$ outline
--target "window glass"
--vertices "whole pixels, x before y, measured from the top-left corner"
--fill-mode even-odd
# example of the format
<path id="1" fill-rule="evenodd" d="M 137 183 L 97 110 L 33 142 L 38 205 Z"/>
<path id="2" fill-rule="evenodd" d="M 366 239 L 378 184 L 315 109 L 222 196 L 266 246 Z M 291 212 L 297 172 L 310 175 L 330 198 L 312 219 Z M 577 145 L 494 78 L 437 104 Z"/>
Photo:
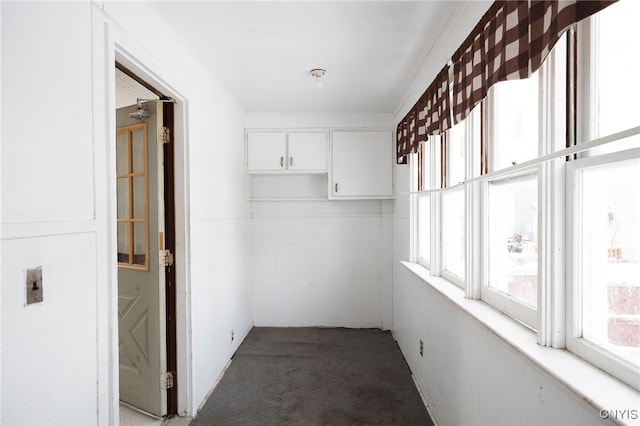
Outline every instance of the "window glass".
<path id="1" fill-rule="evenodd" d="M 146 157 L 148 153 L 147 149 L 146 132 L 147 126 L 145 122 L 140 124 L 127 126 L 116 129 L 116 165 L 117 173 L 116 177 L 117 219 L 118 223 L 117 228 L 118 263 L 119 267 L 148 270 L 148 174 Z"/>
<path id="2" fill-rule="evenodd" d="M 123 133 L 116 136 L 116 173 L 119 175 L 128 173 L 129 169 L 128 160 L 128 133 Z"/>
<path id="3" fill-rule="evenodd" d="M 465 122 L 463 121 L 447 131 L 447 186 L 454 186 L 465 181 L 465 138 L 466 134 L 465 129 Z"/>
<path id="4" fill-rule="evenodd" d="M 499 170 L 537 157 L 539 143 L 539 84 L 538 71 L 528 78 L 523 80 L 504 81 L 494 85 L 490 91 L 493 108 L 493 116 L 491 133 L 493 137 L 493 170 Z"/>
<path id="5" fill-rule="evenodd" d="M 444 191 L 442 194 L 442 268 L 447 271 L 464 280 L 465 276 L 465 198 L 464 187 L 459 189 Z"/>
<path id="6" fill-rule="evenodd" d="M 430 235 L 430 228 L 431 224 L 430 215 L 430 203 L 431 199 L 430 195 L 422 195 L 418 197 L 418 257 L 423 262 L 430 263 L 430 244 L 431 240 Z"/>
<path id="7" fill-rule="evenodd" d="M 591 72 L 593 72 L 593 85 L 595 92 L 595 126 L 593 138 L 607 135 L 640 125 L 640 114 L 637 103 L 640 98 L 640 79 L 638 79 L 638 70 L 640 66 L 640 56 L 635 49 L 635 45 L 640 38 L 640 26 L 637 21 L 640 14 L 640 2 L 628 0 L 619 2 L 608 7 L 594 17 L 595 25 L 592 25 L 592 55 Z"/>
<path id="8" fill-rule="evenodd" d="M 471 125 L 471 146 L 472 158 L 468 159 L 472 164 L 470 169 L 471 173 L 471 177 L 475 177 L 481 175 L 481 170 L 482 158 L 481 160 L 482 152 L 481 147 L 483 142 L 482 139 L 482 129 L 481 125 L 482 121 L 482 104 L 478 104 L 474 109 L 470 115 L 472 120 Z"/>
<path id="9" fill-rule="evenodd" d="M 146 260 L 147 242 L 147 234 L 146 236 L 147 228 L 146 223 L 142 222 L 133 222 L 133 234 L 134 242 L 133 246 L 134 250 L 133 257 L 133 264 L 138 265 L 144 265 Z"/>
<path id="10" fill-rule="evenodd" d="M 632 356 L 640 362 L 640 161 L 636 160 L 588 168 L 581 170 L 580 205 L 581 224 L 580 239 L 582 290 L 582 317 L 583 337 L 615 352 Z"/>
<path id="11" fill-rule="evenodd" d="M 537 224 L 538 206 L 537 175 L 529 175 L 492 181 L 488 183 L 488 267 L 488 286 L 533 307 L 537 307 L 538 265 L 538 237 Z"/>
<path id="12" fill-rule="evenodd" d="M 422 151 L 421 173 L 422 183 L 422 189 L 427 190 L 432 189 L 430 181 L 430 176 L 432 168 L 431 160 L 432 156 L 431 153 L 431 141 L 421 143 Z"/>
<path id="13" fill-rule="evenodd" d="M 440 135 L 430 136 L 431 143 L 434 144 L 435 157 L 432 161 L 433 166 L 435 175 L 435 179 L 432 183 L 432 188 L 442 188 L 442 146 L 441 141 L 442 139 Z"/>
<path id="14" fill-rule="evenodd" d="M 129 253 L 130 249 L 129 245 L 130 239 L 129 226 L 129 222 L 117 222 L 117 232 L 118 262 L 129 263 Z"/>
<path id="15" fill-rule="evenodd" d="M 132 173 L 145 173 L 145 163 L 146 149 L 143 131 L 136 131 L 131 133 L 132 141 Z"/>
<path id="16" fill-rule="evenodd" d="M 129 178 L 117 178 L 117 218 L 129 218 Z"/>

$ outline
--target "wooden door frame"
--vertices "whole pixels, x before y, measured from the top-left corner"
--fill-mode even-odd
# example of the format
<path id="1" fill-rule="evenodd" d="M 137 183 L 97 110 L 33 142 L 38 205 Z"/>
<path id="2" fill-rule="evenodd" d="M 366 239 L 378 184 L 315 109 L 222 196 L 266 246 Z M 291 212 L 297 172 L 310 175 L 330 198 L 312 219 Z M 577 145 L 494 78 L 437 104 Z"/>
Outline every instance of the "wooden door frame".
<path id="1" fill-rule="evenodd" d="M 164 236 L 165 240 L 164 247 L 174 254 L 174 265 L 165 267 L 165 279 L 166 345 L 165 349 L 166 353 L 167 371 L 173 375 L 173 386 L 167 389 L 167 416 L 178 415 L 178 385 L 177 374 L 178 370 L 177 331 L 177 320 L 176 281 L 175 262 L 177 257 L 176 248 L 176 227 L 175 184 L 175 155 L 174 151 L 175 139 L 175 114 L 173 102 L 163 102 L 163 126 L 169 128 L 169 143 L 164 143 L 162 147 L 164 155 L 164 171 L 163 175 L 164 183 L 164 211 L 165 221 Z M 150 84 L 122 63 L 116 60 L 115 67 L 158 96 L 162 100 L 168 100 L 172 99 Z"/>
<path id="2" fill-rule="evenodd" d="M 169 129 L 169 143 L 163 144 L 164 158 L 164 172 L 165 238 L 165 248 L 175 255 L 176 251 L 175 212 L 175 164 L 174 145 L 175 121 L 173 103 L 163 103 L 163 126 Z M 177 319 L 176 282 L 175 266 L 173 264 L 165 268 L 166 319 L 167 371 L 174 375 L 173 386 L 167 389 L 167 415 L 174 415 L 178 413 L 177 352 Z"/>

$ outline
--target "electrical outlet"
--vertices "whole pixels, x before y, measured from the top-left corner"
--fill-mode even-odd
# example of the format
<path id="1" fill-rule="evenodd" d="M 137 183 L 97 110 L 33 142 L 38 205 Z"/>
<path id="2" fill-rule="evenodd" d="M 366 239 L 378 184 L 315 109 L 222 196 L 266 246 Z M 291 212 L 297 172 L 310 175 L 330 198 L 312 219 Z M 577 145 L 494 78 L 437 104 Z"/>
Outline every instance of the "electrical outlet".
<path id="1" fill-rule="evenodd" d="M 419 343 L 419 350 L 420 356 L 423 356 L 424 350 L 424 345 L 422 340 L 420 340 Z"/>
<path id="2" fill-rule="evenodd" d="M 43 300 L 43 288 L 42 271 L 42 267 L 35 268 L 26 270 L 26 305 L 42 302 Z"/>

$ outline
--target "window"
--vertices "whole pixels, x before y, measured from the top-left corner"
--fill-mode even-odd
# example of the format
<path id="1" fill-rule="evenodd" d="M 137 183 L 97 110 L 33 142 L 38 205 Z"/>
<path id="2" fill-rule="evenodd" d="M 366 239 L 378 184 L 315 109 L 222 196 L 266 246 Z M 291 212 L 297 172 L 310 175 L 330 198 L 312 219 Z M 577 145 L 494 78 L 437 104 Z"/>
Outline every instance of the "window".
<path id="1" fill-rule="evenodd" d="M 452 128 L 446 132 L 444 140 L 446 148 L 446 177 L 447 187 L 451 187 L 464 182 L 465 178 L 465 157 L 466 133 L 466 122 L 462 122 Z"/>
<path id="2" fill-rule="evenodd" d="M 417 219 L 415 225 L 417 229 L 416 254 L 417 261 L 424 266 L 431 269 L 432 265 L 432 247 L 436 244 L 432 237 L 437 234 L 434 229 L 435 224 L 432 218 L 432 211 L 435 201 L 431 191 L 439 187 L 441 170 L 440 164 L 441 152 L 440 136 L 431 136 L 429 140 L 420 144 L 417 156 L 417 188 L 420 192 L 417 197 L 415 215 Z"/>
<path id="3" fill-rule="evenodd" d="M 117 128 L 116 132 L 116 163 L 117 195 L 117 234 L 118 266 L 126 268 L 148 270 L 149 266 L 148 193 L 147 150 L 146 123 Z"/>
<path id="4" fill-rule="evenodd" d="M 640 116 L 638 112 L 640 55 L 633 54 L 631 44 L 640 38 L 640 28 L 635 21 L 640 14 L 640 2 L 624 0 L 577 24 L 559 40 L 540 68 L 527 79 L 505 81 L 495 84 L 479 105 L 466 118 L 441 136 L 442 145 L 430 136 L 428 154 L 422 157 L 423 188 L 414 194 L 417 217 L 426 224 L 415 232 L 421 260 L 435 274 L 463 288 L 467 297 L 480 299 L 535 331 L 540 344 L 567 349 L 633 387 L 640 390 Z"/>
<path id="5" fill-rule="evenodd" d="M 490 89 L 488 97 L 490 123 L 489 128 L 490 166 L 491 170 L 499 170 L 538 157 L 539 147 L 539 72 L 535 72 L 531 77 L 523 80 L 505 81 L 497 84 Z"/>
<path id="6" fill-rule="evenodd" d="M 606 370 L 612 370 L 611 355 L 620 361 L 623 378 L 629 383 L 638 383 L 640 359 L 640 148 L 632 151 L 624 151 L 577 160 L 571 164 L 569 181 L 572 189 L 569 199 L 575 221 L 573 232 L 573 250 L 569 255 L 569 261 L 574 263 L 571 273 L 571 298 L 573 307 L 570 311 L 568 348 Z"/>
<path id="7" fill-rule="evenodd" d="M 640 164 L 637 159 L 583 168 L 579 170 L 578 187 L 581 202 L 577 207 L 577 212 L 580 216 L 578 233 L 579 245 L 577 251 L 580 257 L 578 261 L 582 283 L 582 329 L 584 338 L 622 355 L 626 354 L 636 358 L 636 362 L 640 362 L 640 313 L 637 308 L 640 304 L 640 230 L 638 218 L 640 214 Z"/>
<path id="8" fill-rule="evenodd" d="M 633 20 L 640 12 L 640 3 L 621 0 L 578 26 L 579 66 L 578 117 L 579 142 L 587 143 L 606 136 L 612 141 L 582 153 L 580 160 L 569 162 L 567 176 L 567 222 L 575 224 L 567 230 L 570 248 L 567 253 L 568 275 L 567 348 L 638 390 L 640 380 L 640 204 L 640 135 L 632 130 L 640 125 L 640 117 L 635 100 L 640 94 L 640 83 L 632 68 L 640 65 L 638 55 L 628 54 L 628 41 L 640 37 L 640 29 Z"/>
<path id="9" fill-rule="evenodd" d="M 483 291 L 483 298 L 497 304 L 507 313 L 535 329 L 535 312 L 538 302 L 538 181 L 536 172 L 523 175 L 488 181 L 485 197 L 487 205 L 487 239 L 486 262 L 488 266 Z"/>
<path id="10" fill-rule="evenodd" d="M 538 283 L 539 265 L 538 199 L 541 185 L 538 167 L 524 171 L 506 172 L 498 178 L 484 181 L 483 204 L 484 250 L 480 257 L 483 271 L 481 298 L 512 317 L 533 328 L 537 329 Z M 540 135 L 549 130 L 541 127 L 544 99 L 539 88 L 549 85 L 541 76 L 545 71 L 541 69 L 526 79 L 501 82 L 492 87 L 487 98 L 487 143 L 490 172 L 505 170 L 538 157 L 544 148 Z"/>
<path id="11" fill-rule="evenodd" d="M 447 189 L 441 192 L 441 201 L 442 211 L 441 215 L 442 249 L 442 275 L 460 286 L 464 286 L 465 272 L 465 236 L 466 232 L 465 213 L 465 187 L 459 185 L 465 182 L 466 170 L 465 151 L 467 143 L 467 122 L 463 121 L 446 132 L 443 138 L 444 154 L 444 179 Z"/>
<path id="12" fill-rule="evenodd" d="M 417 207 L 419 212 L 418 219 L 418 261 L 428 268 L 430 267 L 431 225 L 431 197 L 429 193 L 417 197 L 418 203 Z"/>
<path id="13" fill-rule="evenodd" d="M 588 126 L 588 139 L 593 139 L 625 130 L 640 125 L 637 101 L 640 97 L 640 83 L 636 72 L 640 66 L 640 55 L 631 53 L 629 42 L 640 40 L 640 28 L 637 23 L 637 18 L 640 14 L 640 3 L 633 1 L 623 1 L 609 7 L 591 18 L 583 24 L 583 37 L 579 40 L 582 45 L 589 47 L 588 54 L 584 55 L 586 61 L 582 68 L 586 70 L 586 76 L 591 80 L 581 82 L 590 92 L 590 110 L 584 121 Z M 615 143 L 598 149 L 599 153 L 609 152 L 625 147 L 640 146 L 640 136 L 625 140 L 622 147 Z"/>
<path id="14" fill-rule="evenodd" d="M 442 269 L 443 275 L 453 281 L 460 286 L 464 286 L 465 270 L 465 191 L 463 187 L 450 190 L 446 190 L 441 193 L 442 199 Z"/>

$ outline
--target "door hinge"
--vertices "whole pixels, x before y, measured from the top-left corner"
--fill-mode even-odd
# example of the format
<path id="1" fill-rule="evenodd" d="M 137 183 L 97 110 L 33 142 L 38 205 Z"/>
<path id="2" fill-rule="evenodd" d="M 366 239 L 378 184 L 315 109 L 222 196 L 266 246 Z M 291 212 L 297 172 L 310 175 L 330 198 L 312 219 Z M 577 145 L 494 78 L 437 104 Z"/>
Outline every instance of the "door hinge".
<path id="1" fill-rule="evenodd" d="M 168 127 L 164 127 L 164 125 L 161 129 L 161 136 L 160 134 L 161 142 L 164 144 L 170 143 L 170 130 Z"/>
<path id="2" fill-rule="evenodd" d="M 175 372 L 167 372 L 162 375 L 161 380 L 161 385 L 162 389 L 170 389 L 174 387 L 175 376 Z"/>
<path id="3" fill-rule="evenodd" d="M 160 266 L 166 267 L 168 266 L 172 266 L 174 262 L 174 257 L 170 250 L 166 249 L 164 250 L 160 250 L 159 253 L 159 260 Z"/>

